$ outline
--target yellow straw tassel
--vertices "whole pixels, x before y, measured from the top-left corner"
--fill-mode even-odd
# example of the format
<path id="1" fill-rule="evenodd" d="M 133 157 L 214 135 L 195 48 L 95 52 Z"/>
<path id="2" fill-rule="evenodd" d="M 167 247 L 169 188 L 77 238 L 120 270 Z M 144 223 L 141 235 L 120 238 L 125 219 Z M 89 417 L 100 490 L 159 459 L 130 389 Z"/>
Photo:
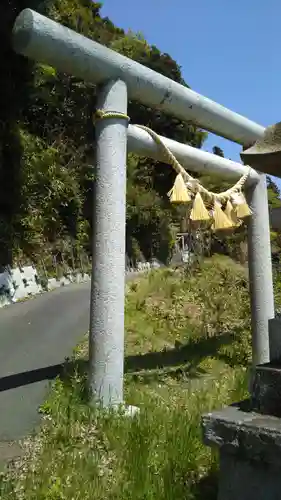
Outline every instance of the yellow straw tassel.
<path id="1" fill-rule="evenodd" d="M 243 219 L 248 217 L 252 215 L 252 213 L 246 201 L 244 194 L 241 192 L 237 193 L 232 194 L 232 201 L 234 205 L 236 214 L 239 219 Z"/>
<path id="2" fill-rule="evenodd" d="M 228 200 L 226 204 L 226 206 L 224 210 L 225 215 L 226 215 L 232 224 L 232 227 L 238 227 L 241 225 L 241 221 L 238 218 L 235 211 L 233 206 L 230 200 Z"/>
<path id="3" fill-rule="evenodd" d="M 215 201 L 214 204 L 213 217 L 214 221 L 212 225 L 212 229 L 215 231 L 218 230 L 229 229 L 233 227 L 232 223 L 227 216 L 223 211 L 221 207 L 221 204 L 217 201 Z"/>
<path id="4" fill-rule="evenodd" d="M 168 192 L 168 196 L 169 196 L 171 202 L 177 203 L 186 202 L 190 202 L 191 198 L 186 185 L 183 178 L 181 174 L 179 173 L 176 178 L 174 184 L 173 188 Z"/>
<path id="5" fill-rule="evenodd" d="M 204 204 L 203 200 L 200 193 L 198 192 L 197 192 L 193 202 L 192 211 L 191 209 L 190 219 L 193 221 L 205 221 L 210 219 L 210 215 L 207 209 Z"/>

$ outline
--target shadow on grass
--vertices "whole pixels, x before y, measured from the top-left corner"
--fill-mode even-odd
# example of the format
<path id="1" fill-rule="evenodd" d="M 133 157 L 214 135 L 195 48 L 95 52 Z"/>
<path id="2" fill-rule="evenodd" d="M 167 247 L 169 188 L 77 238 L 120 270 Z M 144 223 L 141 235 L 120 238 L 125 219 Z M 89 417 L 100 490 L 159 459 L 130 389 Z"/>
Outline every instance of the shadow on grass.
<path id="1" fill-rule="evenodd" d="M 141 355 L 135 355 L 126 357 L 125 362 L 125 372 L 128 373 L 137 372 L 147 370 L 163 369 L 168 367 L 172 367 L 189 364 L 191 373 L 195 368 L 205 357 L 211 356 L 215 357 L 219 349 L 222 345 L 230 344 L 232 340 L 230 334 L 192 340 L 185 344 L 178 344 L 174 349 L 167 349 L 157 352 L 151 352 Z"/>
<path id="2" fill-rule="evenodd" d="M 148 384 L 156 381 L 164 383 L 167 377 L 177 380 L 193 379 L 200 378 L 206 374 L 205 370 L 199 366 L 200 362 L 205 358 L 209 356 L 216 357 L 220 346 L 231 341 L 229 336 L 223 335 L 214 337 L 197 339 L 193 339 L 186 344 L 182 344 L 178 343 L 173 349 L 164 349 L 158 352 L 151 352 L 141 355 L 135 355 L 126 357 L 125 362 L 125 373 L 130 374 L 134 380 Z"/>
<path id="3" fill-rule="evenodd" d="M 132 380 L 146 384 L 150 384 L 154 382 L 165 384 L 168 379 L 172 379 L 177 380 L 183 382 L 192 379 L 198 379 L 202 377 L 208 373 L 205 370 L 199 367 L 193 365 L 189 363 L 188 365 L 179 367 L 178 368 L 172 367 L 160 369 L 157 369 L 149 371 L 144 370 L 130 373 Z"/>
<path id="4" fill-rule="evenodd" d="M 133 376 L 141 376 L 141 380 L 148 383 L 154 380 L 168 376 L 174 378 L 198 378 L 206 373 L 198 366 L 205 357 L 210 356 L 216 357 L 220 346 L 224 344 L 231 343 L 231 338 L 228 334 L 191 341 L 187 344 L 178 344 L 174 349 L 167 349 L 157 352 L 151 352 L 141 355 L 132 355 L 125 358 L 125 363 L 124 367 L 125 371 Z M 87 370 L 88 360 L 67 360 L 63 363 L 44 367 L 32 370 L 14 374 L 0 378 L 0 392 L 9 390 L 39 382 L 50 380 L 54 380 L 58 376 L 64 379 L 68 379 L 76 372 L 83 375 Z"/>

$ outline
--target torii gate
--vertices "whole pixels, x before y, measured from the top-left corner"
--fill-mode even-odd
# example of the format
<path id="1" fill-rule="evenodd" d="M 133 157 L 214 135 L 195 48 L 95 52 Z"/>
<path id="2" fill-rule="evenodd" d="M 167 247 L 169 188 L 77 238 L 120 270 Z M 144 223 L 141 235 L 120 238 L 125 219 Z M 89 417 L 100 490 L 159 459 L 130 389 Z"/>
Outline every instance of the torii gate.
<path id="1" fill-rule="evenodd" d="M 264 128 L 181 85 L 29 9 L 24 9 L 16 20 L 13 31 L 13 44 L 16 52 L 29 58 L 52 66 L 60 71 L 99 85 L 98 98 L 98 108 L 108 112 L 112 111 L 121 113 L 119 118 L 109 118 L 96 123 L 96 162 L 95 205 L 93 213 L 93 260 L 90 323 L 90 384 L 93 394 L 101 400 L 104 406 L 123 403 L 124 328 L 125 237 L 126 187 L 126 166 L 127 144 L 129 151 L 160 160 L 164 160 L 163 153 L 147 132 L 127 123 L 122 114 L 126 114 L 128 97 L 153 108 L 162 110 L 185 121 L 189 121 L 207 130 L 247 147 L 263 136 Z M 252 322 L 253 364 L 266 363 L 269 359 L 268 321 L 274 317 L 274 305 L 266 176 L 251 169 L 247 182 L 247 198 L 253 212 L 248 229 L 250 289 Z M 168 139 L 161 138 L 180 162 L 190 170 L 205 171 L 236 179 L 245 173 L 247 168 L 243 165 Z"/>

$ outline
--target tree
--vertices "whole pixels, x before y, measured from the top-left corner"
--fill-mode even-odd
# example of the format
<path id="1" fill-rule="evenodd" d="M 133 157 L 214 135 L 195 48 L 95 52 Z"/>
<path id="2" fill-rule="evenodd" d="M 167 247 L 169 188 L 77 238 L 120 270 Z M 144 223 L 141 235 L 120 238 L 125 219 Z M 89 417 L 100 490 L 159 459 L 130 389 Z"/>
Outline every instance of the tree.
<path id="1" fill-rule="evenodd" d="M 267 184 L 268 197 L 269 207 L 272 208 L 277 208 L 281 206 L 280 191 L 278 187 L 271 177 L 270 176 L 266 176 Z"/>
<path id="2" fill-rule="evenodd" d="M 64 155 L 69 156 L 74 150 L 80 154 L 75 154 L 78 184 L 77 194 L 82 202 L 82 212 L 91 227 L 92 204 L 92 188 L 93 176 L 91 172 L 94 154 L 94 125 L 92 116 L 96 101 L 96 88 L 68 75 L 59 73 L 53 69 L 41 64 L 36 64 L 34 75 L 34 82 L 30 90 L 29 102 L 24 115 L 24 128 L 30 137 L 37 137 L 47 150 L 59 141 L 65 148 L 60 148 L 61 164 L 65 163 Z M 170 223 L 179 219 L 178 210 L 170 204 L 167 194 L 174 181 L 175 174 L 172 168 L 165 164 L 148 159 L 138 158 L 128 158 L 128 171 L 131 167 L 134 174 L 128 177 L 127 220 L 127 249 L 133 247 L 131 239 L 137 242 L 145 256 L 161 255 L 165 260 L 170 252 L 170 242 L 171 238 Z M 100 15 L 100 5 L 89 0 L 54 0 L 49 7 L 49 14 L 52 18 L 117 51 L 185 85 L 179 67 L 168 54 L 163 54 L 155 47 L 150 47 L 142 35 L 130 32 L 125 34 L 123 30 L 115 27 L 108 18 L 102 19 Z M 162 135 L 200 147 L 207 134 L 193 126 L 137 103 L 130 101 L 128 112 L 133 122 L 147 125 Z M 57 219 L 65 228 L 70 227 L 67 218 L 74 219 L 68 209 L 62 222 L 57 212 Z M 50 212 L 46 211 L 45 216 L 51 228 Z M 39 150 L 38 154 L 42 159 L 42 154 Z M 53 175 L 58 175 L 55 170 Z"/>
<path id="3" fill-rule="evenodd" d="M 220 147 L 216 146 L 214 146 L 212 150 L 214 152 L 212 153 L 218 156 L 223 157 L 224 157 L 224 153 L 222 149 Z"/>
<path id="4" fill-rule="evenodd" d="M 9 0 L 0 4 L 0 50 L 1 72 L 0 115 L 0 202 L 0 263 L 11 264 L 13 260 L 13 250 L 15 246 L 15 240 L 18 229 L 18 223 L 21 199 L 21 175 L 22 153 L 19 125 L 23 118 L 25 108 L 27 104 L 29 91 L 33 80 L 33 64 L 13 51 L 11 45 L 11 31 L 17 15 L 26 7 L 32 7 L 43 12 L 45 5 L 43 1 L 27 0 Z"/>

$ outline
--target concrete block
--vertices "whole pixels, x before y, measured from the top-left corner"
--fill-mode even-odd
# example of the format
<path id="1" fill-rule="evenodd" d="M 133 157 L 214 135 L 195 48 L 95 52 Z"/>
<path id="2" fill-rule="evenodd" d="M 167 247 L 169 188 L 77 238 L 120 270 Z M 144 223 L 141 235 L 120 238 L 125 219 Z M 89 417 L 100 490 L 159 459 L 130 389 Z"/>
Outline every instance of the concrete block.
<path id="1" fill-rule="evenodd" d="M 56 278 L 50 278 L 48 281 L 48 290 L 53 290 L 59 287 L 60 287 L 60 285 L 59 281 L 56 280 Z"/>
<path id="2" fill-rule="evenodd" d="M 264 414 L 281 417 L 281 362 L 273 361 L 272 362 L 256 366 L 252 376 L 251 399 L 251 404 L 252 410 Z"/>
<path id="3" fill-rule="evenodd" d="M 273 361 L 279 359 L 281 359 L 281 318 L 279 315 L 274 318 L 270 320 L 269 321 L 269 344 L 270 360 Z"/>
<path id="4" fill-rule="evenodd" d="M 249 401 L 235 405 L 204 415 L 202 420 L 204 444 L 217 447 L 219 451 L 220 461 L 219 486 L 219 500 L 271 500 L 281 500 L 281 477 L 280 473 L 281 461 L 281 419 L 274 416 L 264 415 L 253 412 Z"/>

